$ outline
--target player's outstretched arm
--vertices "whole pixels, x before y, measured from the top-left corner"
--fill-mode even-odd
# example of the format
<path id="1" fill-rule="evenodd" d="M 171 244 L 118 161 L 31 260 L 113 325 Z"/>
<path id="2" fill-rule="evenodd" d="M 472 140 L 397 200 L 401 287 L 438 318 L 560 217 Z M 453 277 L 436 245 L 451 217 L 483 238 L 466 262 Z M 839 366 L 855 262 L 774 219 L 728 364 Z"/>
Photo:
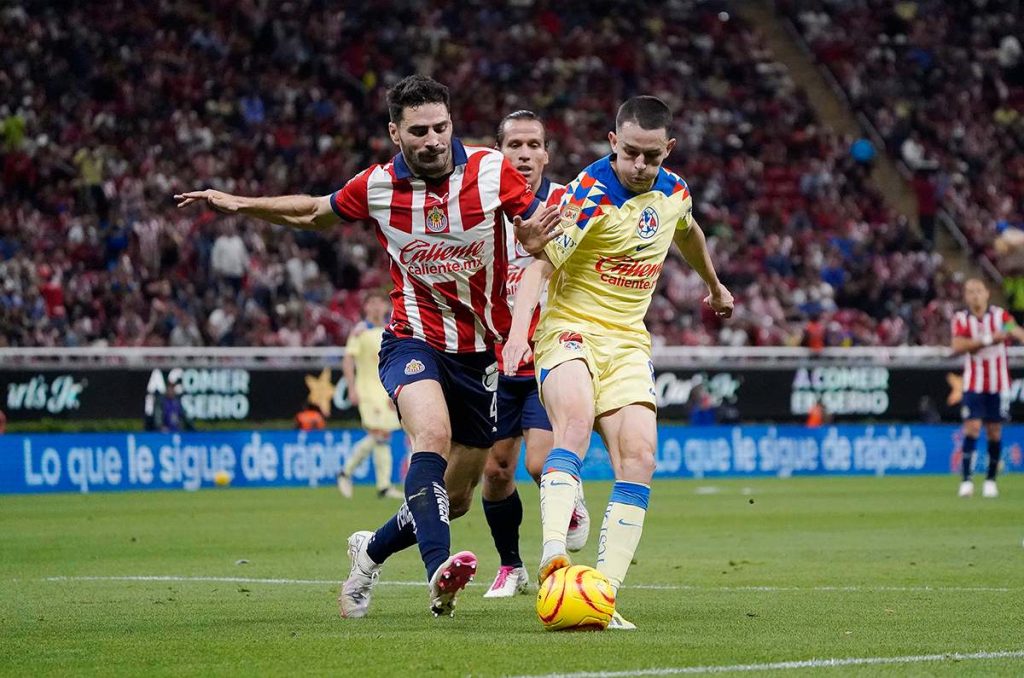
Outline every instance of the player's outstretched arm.
<path id="1" fill-rule="evenodd" d="M 690 227 L 684 230 L 676 230 L 674 237 L 674 242 L 685 260 L 708 286 L 709 294 L 704 300 L 720 317 L 728 318 L 732 315 L 734 304 L 733 296 L 723 283 L 719 280 L 708 250 L 705 236 L 696 221 L 692 221 Z"/>
<path id="2" fill-rule="evenodd" d="M 536 308 L 539 303 L 543 288 L 555 269 L 542 252 L 535 261 L 527 267 L 517 289 L 510 335 L 504 345 L 502 354 L 506 375 L 514 376 L 522 362 L 530 357 L 531 352 L 529 341 L 530 325 Z"/>
<path id="3" fill-rule="evenodd" d="M 324 230 L 340 223 L 340 219 L 331 207 L 330 196 L 317 197 L 305 195 L 296 195 L 269 197 L 252 197 L 238 196 L 210 189 L 174 195 L 180 209 L 195 203 L 205 202 L 209 207 L 223 213 L 249 216 L 276 224 L 311 230 Z"/>

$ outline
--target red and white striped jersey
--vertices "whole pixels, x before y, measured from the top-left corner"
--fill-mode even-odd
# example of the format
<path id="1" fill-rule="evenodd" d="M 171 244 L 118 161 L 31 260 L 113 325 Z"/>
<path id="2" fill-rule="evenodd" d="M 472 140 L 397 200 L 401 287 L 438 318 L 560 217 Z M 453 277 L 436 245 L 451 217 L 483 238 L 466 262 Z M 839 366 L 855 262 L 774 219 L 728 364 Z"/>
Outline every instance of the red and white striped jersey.
<path id="1" fill-rule="evenodd" d="M 333 210 L 344 220 L 370 220 L 376 224 L 378 239 L 388 253 L 394 288 L 390 295 L 394 309 L 388 330 L 399 337 L 421 339 L 436 349 L 451 353 L 481 352 L 491 348 L 509 332 L 511 316 L 506 297 L 507 261 L 505 217 L 530 217 L 540 204 L 522 176 L 498 150 L 465 146 L 457 139 L 452 140 L 454 171 L 446 179 L 430 182 L 413 176 L 401 153 L 388 163 L 373 166 L 360 173 L 330 197 Z"/>
<path id="2" fill-rule="evenodd" d="M 526 251 L 516 238 L 510 219 L 506 225 L 506 247 L 508 259 L 508 271 L 506 284 L 507 296 L 510 307 L 514 307 L 514 299 L 520 282 L 527 267 L 536 259 Z M 539 200 L 546 204 L 558 205 L 565 190 L 564 185 L 555 183 L 544 177 L 538 189 L 536 195 Z M 541 303 L 535 311 L 530 327 L 529 336 L 532 337 L 534 330 L 539 322 L 541 309 L 546 293 L 546 289 Z M 532 361 L 521 365 L 517 373 L 518 376 L 533 376 L 534 369 Z M 499 350 L 497 356 L 500 370 L 504 370 L 503 359 Z"/>
<path id="3" fill-rule="evenodd" d="M 1002 393 L 1008 390 L 1010 385 L 1006 346 L 1005 342 L 999 342 L 964 355 L 963 386 L 965 392 L 980 393 Z M 957 311 L 952 320 L 952 336 L 985 341 L 992 341 L 993 335 L 997 332 L 1003 331 L 1005 326 L 1013 322 L 1009 313 L 1000 307 L 991 306 L 979 317 L 966 310 Z"/>

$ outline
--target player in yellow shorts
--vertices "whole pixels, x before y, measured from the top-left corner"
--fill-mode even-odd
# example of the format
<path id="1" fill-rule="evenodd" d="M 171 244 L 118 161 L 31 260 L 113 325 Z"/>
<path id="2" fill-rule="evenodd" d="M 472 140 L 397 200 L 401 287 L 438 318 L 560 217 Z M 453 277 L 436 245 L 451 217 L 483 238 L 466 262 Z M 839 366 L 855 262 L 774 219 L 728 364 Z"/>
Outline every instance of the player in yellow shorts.
<path id="1" fill-rule="evenodd" d="M 405 495 L 391 485 L 392 464 L 391 435 L 401 427 L 394 405 L 380 381 L 378 370 L 378 357 L 385 323 L 390 309 L 388 300 L 381 292 L 370 292 L 364 300 L 364 320 L 357 325 L 350 334 L 343 363 L 343 370 L 348 388 L 348 400 L 358 407 L 362 426 L 367 434 L 356 446 L 337 478 L 338 489 L 347 499 L 352 497 L 352 473 L 372 452 L 373 456 L 378 497 L 401 498 Z"/>
<path id="2" fill-rule="evenodd" d="M 626 101 L 617 112 L 615 132 L 608 133 L 612 154 L 588 166 L 567 188 L 560 207 L 562 233 L 541 251 L 520 282 L 510 336 L 503 353 L 506 372 L 514 373 L 522 360 L 529 356 L 528 328 L 543 285 L 549 279 L 547 304 L 534 334 L 536 370 L 543 402 L 553 425 L 554 447 L 545 461 L 540 485 L 543 545 L 539 578 L 541 582 L 553 571 L 571 564 L 566 551 L 566 533 L 580 480 L 580 473 L 595 421 L 608 449 L 616 478 L 599 537 L 597 567 L 617 590 L 623 581 L 640 538 L 649 499 L 657 445 L 656 409 L 650 336 L 643 321 L 670 247 L 674 242 L 687 262 L 709 286 L 706 302 L 723 318 L 732 314 L 733 297 L 716 275 L 701 229 L 692 217 L 692 199 L 685 181 L 661 166 L 676 144 L 668 135 L 672 116 L 664 101 L 643 95 Z M 616 612 L 608 628 L 635 629 Z"/>

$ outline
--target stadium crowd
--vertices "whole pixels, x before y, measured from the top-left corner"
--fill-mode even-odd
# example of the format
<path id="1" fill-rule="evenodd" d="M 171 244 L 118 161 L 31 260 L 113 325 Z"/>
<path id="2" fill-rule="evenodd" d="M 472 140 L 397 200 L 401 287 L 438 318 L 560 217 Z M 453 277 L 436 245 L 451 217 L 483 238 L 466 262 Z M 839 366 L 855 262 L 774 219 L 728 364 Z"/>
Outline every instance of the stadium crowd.
<path id="1" fill-rule="evenodd" d="M 506 112 L 529 107 L 545 115 L 551 144 L 550 177 L 563 182 L 607 151 L 606 135 L 618 101 L 637 92 L 658 94 L 676 110 L 677 149 L 668 164 L 688 180 L 721 277 L 737 293 L 737 314 L 725 324 L 701 309 L 702 284 L 680 260 L 668 262 L 647 320 L 658 344 L 861 345 L 945 342 L 959 284 L 940 259 L 865 181 L 869 167 L 850 156 L 850 141 L 826 130 L 754 30 L 707 2 L 619 2 L 627 11 L 609 12 L 606 4 L 520 0 L 498 10 L 486 3 L 394 1 L 360 7 L 300 0 L 273 6 L 257 0 L 183 1 L 152 5 L 113 1 L 101 13 L 71 2 L 0 8 L 0 247 L 0 342 L 13 345 L 340 345 L 358 317 L 360 290 L 390 286 L 383 253 L 367 224 L 347 224 L 325 235 L 267 227 L 243 219 L 174 209 L 173 192 L 207 186 L 241 194 L 328 193 L 365 165 L 392 157 L 383 96 L 388 85 L 412 71 L 433 74 L 452 88 L 456 133 L 468 141 L 492 143 L 495 125 Z"/>
<path id="2" fill-rule="evenodd" d="M 787 0 L 781 3 L 821 62 L 832 70 L 854 107 L 869 118 L 884 139 L 889 151 L 917 174 L 914 185 L 928 212 L 937 198 L 948 209 L 975 249 L 996 261 L 1003 273 L 1024 273 L 1024 250 L 1018 244 L 1024 236 L 1012 233 L 1024 229 L 1024 47 L 1024 17 L 1018 0 L 973 0 L 969 2 L 852 0 Z"/>

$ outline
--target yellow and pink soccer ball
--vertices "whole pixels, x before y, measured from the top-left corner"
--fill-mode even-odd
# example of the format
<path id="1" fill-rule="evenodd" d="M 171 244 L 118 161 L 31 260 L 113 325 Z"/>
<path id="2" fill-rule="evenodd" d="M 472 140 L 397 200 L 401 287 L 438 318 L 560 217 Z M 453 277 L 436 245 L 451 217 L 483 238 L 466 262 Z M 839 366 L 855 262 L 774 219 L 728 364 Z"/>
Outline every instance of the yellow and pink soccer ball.
<path id="1" fill-rule="evenodd" d="M 608 626 L 615 609 L 615 592 L 607 578 L 592 567 L 576 565 L 556 570 L 543 582 L 538 593 L 536 607 L 538 616 L 545 629 L 554 631 L 565 630 L 603 630 Z"/>

